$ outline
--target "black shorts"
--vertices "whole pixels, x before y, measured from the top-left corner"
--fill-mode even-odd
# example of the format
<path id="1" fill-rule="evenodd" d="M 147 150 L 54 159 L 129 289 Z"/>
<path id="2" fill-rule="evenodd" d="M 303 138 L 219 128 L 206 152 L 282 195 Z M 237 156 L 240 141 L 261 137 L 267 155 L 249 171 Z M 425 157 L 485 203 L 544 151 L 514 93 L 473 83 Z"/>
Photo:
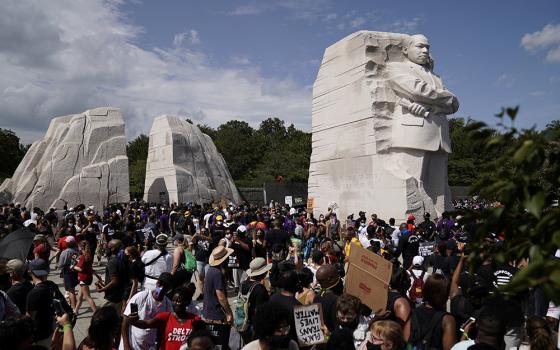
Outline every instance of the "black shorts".
<path id="1" fill-rule="evenodd" d="M 64 272 L 63 277 L 64 287 L 66 290 L 75 288 L 78 284 L 79 283 L 78 278 L 77 272 L 73 271 L 69 272 Z"/>

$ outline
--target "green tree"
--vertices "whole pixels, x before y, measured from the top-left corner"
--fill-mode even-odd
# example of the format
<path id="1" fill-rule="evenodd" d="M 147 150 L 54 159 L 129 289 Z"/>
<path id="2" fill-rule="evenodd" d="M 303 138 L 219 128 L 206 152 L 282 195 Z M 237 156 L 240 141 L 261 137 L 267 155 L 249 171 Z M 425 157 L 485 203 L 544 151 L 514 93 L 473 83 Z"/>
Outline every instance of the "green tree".
<path id="1" fill-rule="evenodd" d="M 466 211 L 463 222 L 475 222 L 480 223 L 474 235 L 475 241 L 471 244 L 474 249 L 469 258 L 470 265 L 476 268 L 484 259 L 491 258 L 499 265 L 528 258 L 528 266 L 515 275 L 511 282 L 504 287 L 503 291 L 516 294 L 526 292 L 529 288 L 539 285 L 543 286 L 546 294 L 556 303 L 560 303 L 560 259 L 550 259 L 560 246 L 560 207 L 550 205 L 558 198 L 557 194 L 549 189 L 558 189 L 560 185 L 560 169 L 556 166 L 550 166 L 546 180 L 542 178 L 541 170 L 547 165 L 556 165 L 560 163 L 560 148 L 556 146 L 560 138 L 558 131 L 553 128 L 538 132 L 534 129 L 520 130 L 513 126 L 518 110 L 517 108 L 507 108 L 498 114 L 503 132 L 497 133 L 482 122 L 474 122 L 469 126 L 470 137 L 484 145 L 479 152 L 494 153 L 499 150 L 495 158 L 482 165 L 479 178 L 470 190 L 490 200 L 498 201 L 502 205 L 478 211 Z M 502 235 L 504 239 L 500 245 L 488 246 L 485 240 L 490 232 Z M 511 121 L 512 126 L 505 126 L 508 117 Z"/>
<path id="2" fill-rule="evenodd" d="M 141 133 L 138 137 L 128 143 L 127 148 L 127 154 L 129 165 L 129 190 L 132 198 L 142 198 L 143 196 L 146 171 L 146 167 L 149 145 L 149 137 Z"/>
<path id="3" fill-rule="evenodd" d="M 4 129 L 0 128 L 0 164 L 2 164 L 0 171 L 0 180 L 11 177 L 31 145 L 22 145 L 18 136 L 11 130 Z"/>

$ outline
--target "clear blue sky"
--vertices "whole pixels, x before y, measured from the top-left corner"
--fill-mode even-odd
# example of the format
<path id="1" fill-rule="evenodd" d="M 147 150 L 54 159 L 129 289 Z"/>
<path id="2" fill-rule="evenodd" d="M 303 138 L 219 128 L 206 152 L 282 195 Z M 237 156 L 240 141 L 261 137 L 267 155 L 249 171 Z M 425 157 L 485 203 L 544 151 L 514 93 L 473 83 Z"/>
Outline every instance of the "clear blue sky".
<path id="1" fill-rule="evenodd" d="M 245 1 L 132 1 L 117 2 L 64 0 L 49 2 L 5 0 L 0 18 L 0 70 L 5 78 L 0 83 L 0 99 L 5 115 L 0 125 L 14 130 L 27 142 L 40 138 L 52 116 L 79 112 L 95 106 L 110 105 L 121 107 L 126 118 L 128 138 L 149 130 L 153 117 L 165 113 L 186 115 L 199 122 L 214 126 L 231 119 L 245 120 L 255 126 L 268 116 L 276 116 L 310 131 L 311 115 L 311 90 L 325 47 L 358 30 L 388 31 L 425 34 L 430 40 L 437 73 L 442 76 L 447 87 L 459 97 L 461 106 L 456 116 L 473 118 L 495 123 L 493 116 L 502 106 L 521 105 L 518 125 L 543 127 L 552 120 L 560 118 L 560 1 L 476 1 L 462 2 L 440 1 L 331 1 L 327 0 Z"/>

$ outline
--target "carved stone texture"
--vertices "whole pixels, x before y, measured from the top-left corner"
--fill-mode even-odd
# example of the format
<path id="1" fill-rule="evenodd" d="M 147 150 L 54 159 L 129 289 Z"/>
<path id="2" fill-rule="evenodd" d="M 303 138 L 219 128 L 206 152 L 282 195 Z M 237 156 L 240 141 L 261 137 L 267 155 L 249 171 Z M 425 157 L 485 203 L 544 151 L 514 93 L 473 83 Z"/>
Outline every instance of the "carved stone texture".
<path id="1" fill-rule="evenodd" d="M 45 210 L 51 207 L 61 208 L 65 204 L 71 207 L 78 204 L 93 205 L 99 210 L 108 204 L 129 202 L 128 159 L 126 155 L 126 142 L 123 117 L 119 109 L 110 107 L 102 107 L 86 111 L 80 114 L 57 117 L 52 120 L 44 138 L 33 143 L 11 179 L 6 180 L 0 187 L 0 193 L 14 202 L 20 202 L 29 208 L 38 207 Z"/>
<path id="2" fill-rule="evenodd" d="M 149 148 L 146 169 L 144 200 L 150 202 L 179 203 L 196 203 L 200 204 L 223 200 L 240 203 L 241 199 L 224 160 L 209 136 L 201 132 L 198 127 L 175 116 L 164 115 L 156 118 L 152 125 L 149 138 Z"/>
<path id="3" fill-rule="evenodd" d="M 326 212 L 330 202 L 336 202 L 341 209 L 337 210 L 339 217 L 344 218 L 348 215 L 363 210 L 369 213 L 376 213 L 385 220 L 391 217 L 402 221 L 410 214 L 420 217 L 427 211 L 434 217 L 449 208 L 442 205 L 435 207 L 436 198 L 430 197 L 422 188 L 422 177 L 413 176 L 392 157 L 399 151 L 395 147 L 395 139 L 402 136 L 395 133 L 402 121 L 393 114 L 398 107 L 399 98 L 388 80 L 387 64 L 391 62 L 407 62 L 400 46 L 409 35 L 393 33 L 362 31 L 350 35 L 326 49 L 313 89 L 312 124 L 312 150 L 308 186 L 309 197 L 313 198 L 314 212 Z M 447 184 L 447 169 L 429 169 L 428 174 Z"/>

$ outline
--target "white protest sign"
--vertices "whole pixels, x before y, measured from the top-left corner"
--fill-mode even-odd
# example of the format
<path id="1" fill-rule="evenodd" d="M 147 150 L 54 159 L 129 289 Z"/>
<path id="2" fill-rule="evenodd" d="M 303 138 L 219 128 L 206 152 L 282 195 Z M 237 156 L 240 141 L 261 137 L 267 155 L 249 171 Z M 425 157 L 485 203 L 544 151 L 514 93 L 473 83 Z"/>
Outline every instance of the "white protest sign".
<path id="1" fill-rule="evenodd" d="M 292 196 L 285 196 L 285 204 L 290 206 L 291 208 L 293 204 L 293 200 Z"/>
<path id="2" fill-rule="evenodd" d="M 298 340 L 300 346 L 309 346 L 326 342 L 323 332 L 321 328 L 323 321 L 321 304 L 312 304 L 310 305 L 294 306 L 294 315 L 296 332 Z"/>

